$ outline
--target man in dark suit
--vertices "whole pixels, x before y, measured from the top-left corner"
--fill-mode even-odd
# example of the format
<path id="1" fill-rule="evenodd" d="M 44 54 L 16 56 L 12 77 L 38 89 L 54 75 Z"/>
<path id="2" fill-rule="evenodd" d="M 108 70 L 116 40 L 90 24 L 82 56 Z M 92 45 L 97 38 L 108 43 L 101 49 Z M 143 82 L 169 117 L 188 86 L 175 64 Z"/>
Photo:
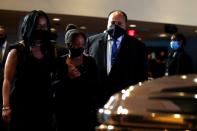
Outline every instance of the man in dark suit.
<path id="1" fill-rule="evenodd" d="M 8 54 L 8 50 L 9 44 L 8 45 L 6 38 L 7 40 L 7 32 L 5 27 L 1 25 L 0 26 L 0 88 L 1 86 L 0 91 L 0 129 L 1 131 L 5 131 L 5 127 L 3 123 L 2 116 L 2 88 L 3 82 L 4 76 L 3 78 L 4 72 L 3 74 L 4 70 L 4 67 L 6 59 Z"/>
<path id="2" fill-rule="evenodd" d="M 0 26 L 0 64 L 3 65 L 5 64 L 6 59 L 8 52 L 8 47 L 9 47 L 6 38 L 7 40 L 7 32 L 5 27 L 1 25 Z"/>
<path id="3" fill-rule="evenodd" d="M 185 50 L 186 41 L 187 41 L 185 36 L 181 33 L 177 33 L 179 32 L 175 33 L 171 36 L 170 49 L 169 47 L 168 58 L 166 64 L 166 70 L 165 75 L 169 76 L 172 75 L 183 74 L 187 74 L 192 73 L 192 60 L 191 58 Z"/>
<path id="4" fill-rule="evenodd" d="M 124 12 L 119 10 L 116 10 L 109 13 L 108 19 L 107 30 L 102 33 L 94 35 L 89 37 L 86 44 L 85 53 L 95 58 L 99 69 L 100 79 L 101 84 L 97 96 L 99 106 L 103 106 L 110 96 L 119 91 L 133 84 L 144 81 L 147 77 L 146 56 L 145 50 L 145 46 L 142 42 L 135 38 L 130 36 L 126 32 L 127 16 Z M 114 43 L 115 43 L 116 47 L 114 52 Z M 115 59 L 113 56 L 115 51 Z"/>

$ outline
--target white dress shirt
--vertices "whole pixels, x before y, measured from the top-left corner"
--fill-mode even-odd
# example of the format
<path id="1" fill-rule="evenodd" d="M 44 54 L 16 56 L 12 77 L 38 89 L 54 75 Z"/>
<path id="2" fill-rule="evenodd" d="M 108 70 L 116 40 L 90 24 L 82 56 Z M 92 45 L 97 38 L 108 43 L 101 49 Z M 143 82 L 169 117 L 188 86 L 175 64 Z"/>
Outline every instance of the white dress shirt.
<path id="1" fill-rule="evenodd" d="M 112 47 L 113 41 L 112 36 L 111 38 L 108 34 L 107 43 L 107 57 L 106 55 L 107 59 L 107 74 L 109 74 L 111 70 L 111 57 Z M 122 41 L 123 35 L 119 37 L 116 42 L 118 50 L 119 50 L 121 41 Z"/>

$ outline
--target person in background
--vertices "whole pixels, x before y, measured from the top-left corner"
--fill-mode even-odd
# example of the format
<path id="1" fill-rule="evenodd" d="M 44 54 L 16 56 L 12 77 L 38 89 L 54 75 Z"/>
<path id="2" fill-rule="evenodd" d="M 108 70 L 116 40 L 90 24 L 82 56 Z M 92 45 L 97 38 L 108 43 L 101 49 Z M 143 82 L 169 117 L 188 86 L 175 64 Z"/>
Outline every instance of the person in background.
<path id="1" fill-rule="evenodd" d="M 166 71 L 165 75 L 169 76 L 172 75 L 181 74 L 185 74 L 192 73 L 192 61 L 188 54 L 185 52 L 184 48 L 186 44 L 186 39 L 184 35 L 180 33 L 176 33 L 171 36 L 170 47 L 168 55 L 168 58 L 166 64 Z"/>
<path id="2" fill-rule="evenodd" d="M 133 84 L 146 80 L 148 76 L 147 73 L 147 61 L 145 44 L 137 39 L 133 37 L 128 35 L 126 30 L 127 24 L 127 16 L 125 12 L 118 10 L 114 10 L 109 13 L 108 18 L 107 28 L 104 32 L 88 37 L 85 48 L 85 53 L 93 57 L 96 61 L 98 67 L 99 77 L 100 84 L 101 82 L 100 88 L 98 91 L 97 99 L 99 100 L 98 107 L 104 106 L 104 105 L 110 97 L 110 96 L 119 91 Z"/>
<path id="3" fill-rule="evenodd" d="M 162 77 L 165 76 L 165 69 L 167 56 L 167 52 L 166 52 L 163 50 L 162 50 L 157 53 L 159 53 L 157 57 L 157 69 L 156 78 Z"/>
<path id="4" fill-rule="evenodd" d="M 67 31 L 65 35 L 65 42 L 68 48 L 69 52 L 68 54 L 63 56 L 59 58 L 58 62 L 57 71 L 55 77 L 60 81 L 56 83 L 55 102 L 56 113 L 57 125 L 57 131 L 75 130 L 93 131 L 95 130 L 96 116 L 95 100 L 95 96 L 97 84 L 97 68 L 95 60 L 91 57 L 84 54 L 84 48 L 86 40 L 85 34 L 79 30 L 78 30 L 76 26 L 71 28 L 71 23 L 67 27 Z M 74 127 L 73 124 L 77 124 Z"/>
<path id="5" fill-rule="evenodd" d="M 9 131 L 49 131 L 52 129 L 51 124 L 52 115 L 51 110 L 52 99 L 51 92 L 51 74 L 54 69 L 54 49 L 50 42 L 50 22 L 48 17 L 46 13 L 40 10 L 33 10 L 26 15 L 23 20 L 20 29 L 20 40 L 14 45 L 10 47 L 10 51 L 7 58 L 5 66 L 4 74 L 3 91 L 3 103 L 2 112 L 3 120 L 9 124 Z"/>
<path id="6" fill-rule="evenodd" d="M 152 79 L 156 78 L 157 64 L 157 60 L 155 52 L 151 52 L 147 54 L 147 61 L 148 75 L 148 79 L 152 80 Z"/>
<path id="7" fill-rule="evenodd" d="M 5 26 L 1 25 L 0 26 L 0 88 L 1 86 L 0 91 L 0 106 L 1 108 L 2 106 L 2 88 L 4 77 L 3 79 L 4 73 L 4 67 L 8 52 L 9 45 L 10 45 L 7 41 L 7 31 Z M 5 125 L 2 118 L 2 115 L 0 117 L 0 129 L 1 131 L 5 131 L 6 129 Z M 1 109 L 0 107 L 0 114 L 2 114 L 2 107 Z"/>
<path id="8" fill-rule="evenodd" d="M 50 30 L 51 32 L 50 36 L 51 40 L 50 40 L 52 44 L 55 48 L 55 52 L 57 57 L 59 57 L 68 53 L 68 51 L 65 45 L 66 44 L 60 43 L 57 41 L 58 37 L 58 34 L 56 29 L 55 28 L 51 28 Z"/>
<path id="9" fill-rule="evenodd" d="M 7 31 L 5 27 L 6 26 L 0 25 L 0 62 L 1 66 L 4 66 L 6 58 L 7 58 L 9 43 L 7 41 Z"/>

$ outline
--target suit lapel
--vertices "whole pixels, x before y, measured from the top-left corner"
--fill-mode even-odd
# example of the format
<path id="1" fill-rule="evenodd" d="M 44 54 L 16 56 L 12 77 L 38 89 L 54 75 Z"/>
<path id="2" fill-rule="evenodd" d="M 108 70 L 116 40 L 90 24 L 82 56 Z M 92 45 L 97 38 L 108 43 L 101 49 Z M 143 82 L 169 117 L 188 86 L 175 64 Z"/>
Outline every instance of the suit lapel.
<path id="1" fill-rule="evenodd" d="M 106 59 L 107 55 L 107 33 L 103 33 L 103 35 L 99 41 L 99 56 L 101 60 L 102 60 L 100 64 L 102 65 L 104 69 L 107 69 L 107 57 Z M 107 70 L 106 71 L 107 73 Z"/>

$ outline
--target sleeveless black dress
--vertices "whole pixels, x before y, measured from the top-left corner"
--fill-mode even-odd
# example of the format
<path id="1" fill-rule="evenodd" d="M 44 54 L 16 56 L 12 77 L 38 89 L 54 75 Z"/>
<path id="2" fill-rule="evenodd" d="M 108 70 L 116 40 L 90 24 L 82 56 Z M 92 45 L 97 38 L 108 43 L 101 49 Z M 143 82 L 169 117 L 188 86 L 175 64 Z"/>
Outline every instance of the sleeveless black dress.
<path id="1" fill-rule="evenodd" d="M 15 78 L 13 82 L 13 86 L 11 90 L 10 99 L 11 107 L 12 111 L 10 124 L 9 129 L 10 127 L 10 131 L 47 131 L 51 130 L 51 117 L 52 119 L 51 104 L 52 94 L 50 85 L 51 81 L 51 77 L 50 76 L 53 69 L 53 62 L 51 58 L 47 56 L 39 60 L 34 57 L 29 53 L 30 54 L 22 54 L 17 48 L 17 52 L 21 54 L 17 56 L 19 57 L 23 57 L 23 60 L 19 60 L 22 58 L 18 58 L 17 72 Z M 26 55 L 25 57 L 23 56 Z"/>

